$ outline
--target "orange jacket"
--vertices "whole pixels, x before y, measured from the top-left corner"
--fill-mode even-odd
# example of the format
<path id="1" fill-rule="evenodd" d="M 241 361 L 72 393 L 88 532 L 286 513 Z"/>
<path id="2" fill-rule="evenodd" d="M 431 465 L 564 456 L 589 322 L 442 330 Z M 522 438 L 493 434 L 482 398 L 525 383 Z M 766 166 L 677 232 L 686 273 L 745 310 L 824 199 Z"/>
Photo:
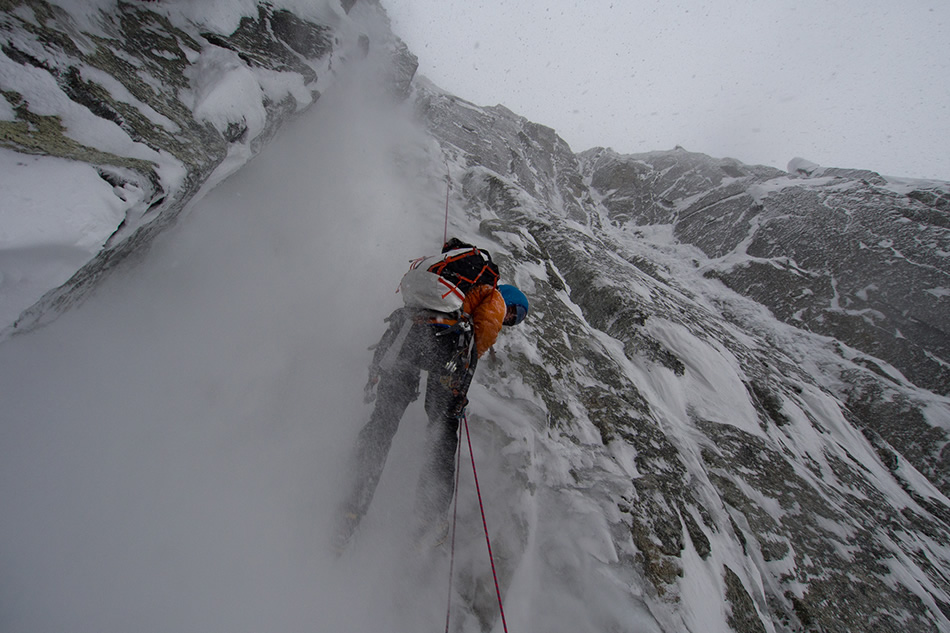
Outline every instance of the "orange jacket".
<path id="1" fill-rule="evenodd" d="M 482 284 L 470 289 L 463 300 L 462 312 L 470 317 L 472 322 L 477 352 L 480 357 L 494 344 L 503 324 L 507 309 L 504 299 L 498 290 L 491 286 Z"/>

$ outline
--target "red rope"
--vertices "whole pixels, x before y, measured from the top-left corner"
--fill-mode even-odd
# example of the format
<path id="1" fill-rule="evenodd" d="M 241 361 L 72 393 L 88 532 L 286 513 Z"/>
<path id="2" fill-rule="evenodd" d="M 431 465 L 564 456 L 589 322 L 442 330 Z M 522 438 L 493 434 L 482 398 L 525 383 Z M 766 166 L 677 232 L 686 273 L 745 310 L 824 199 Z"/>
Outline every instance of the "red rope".
<path id="1" fill-rule="evenodd" d="M 467 420 L 467 416 L 463 416 L 464 425 L 472 463 L 473 472 L 486 540 L 496 592 L 499 604 L 500 615 L 505 633 L 508 633 L 507 625 L 504 614 L 501 595 L 494 561 L 489 536 L 483 503 L 478 480 L 473 451 Z"/>
<path id="2" fill-rule="evenodd" d="M 449 212 L 449 193 L 451 182 L 451 177 L 447 166 L 447 186 L 446 191 L 445 214 L 445 220 L 444 231 L 443 246 L 447 241 L 447 228 Z"/>
<path id="3" fill-rule="evenodd" d="M 500 613 L 505 633 L 508 633 L 497 575 L 493 557 L 481 494 L 477 476 L 472 445 L 468 428 L 467 416 L 463 416 L 464 425 L 472 463 L 473 472 L 486 539 Z M 455 499 L 453 512 L 449 580 L 449 594 L 447 610 L 445 632 L 448 633 L 449 629 L 451 608 L 451 589 L 454 565 L 458 499 L 459 476 L 461 457 L 460 441 L 457 450 L 455 489 Z"/>

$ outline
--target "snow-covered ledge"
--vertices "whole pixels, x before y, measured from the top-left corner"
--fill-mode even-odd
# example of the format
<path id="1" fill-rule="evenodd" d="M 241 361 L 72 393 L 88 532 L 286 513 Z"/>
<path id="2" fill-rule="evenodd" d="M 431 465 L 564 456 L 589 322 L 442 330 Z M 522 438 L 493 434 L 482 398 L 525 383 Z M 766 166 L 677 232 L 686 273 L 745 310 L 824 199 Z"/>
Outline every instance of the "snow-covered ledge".
<path id="1" fill-rule="evenodd" d="M 283 0 L 227 2 L 85 0 L 24 0 L 0 16 L 0 226 L 0 339 L 36 326 L 78 300 L 111 268 L 129 254 L 144 247 L 197 198 L 248 162 L 286 119 L 307 108 L 328 90 L 348 60 L 365 57 L 372 46 L 394 58 L 393 91 L 405 91 L 416 67 L 415 59 L 390 32 L 378 3 L 331 0 Z"/>

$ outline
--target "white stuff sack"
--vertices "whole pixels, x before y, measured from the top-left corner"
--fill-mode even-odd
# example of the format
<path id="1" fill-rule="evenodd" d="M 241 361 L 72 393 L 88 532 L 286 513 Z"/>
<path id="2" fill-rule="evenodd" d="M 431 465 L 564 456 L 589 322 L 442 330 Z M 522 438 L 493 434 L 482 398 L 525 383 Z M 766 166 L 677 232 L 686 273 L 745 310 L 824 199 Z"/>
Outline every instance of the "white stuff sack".
<path id="1" fill-rule="evenodd" d="M 452 284 L 440 276 L 436 274 L 423 269 L 415 269 L 407 272 L 403 277 L 400 283 L 400 291 L 405 306 L 410 307 L 430 309 L 436 311 L 450 313 L 461 309 L 463 298 L 458 289 Z"/>
<path id="2" fill-rule="evenodd" d="M 428 271 L 429 267 L 444 259 L 446 255 L 440 255 L 420 259 L 413 262 L 410 269 L 402 278 L 399 288 L 405 307 L 423 308 L 442 312 L 451 313 L 461 309 L 464 296 L 460 289 L 450 281 L 433 272 Z"/>

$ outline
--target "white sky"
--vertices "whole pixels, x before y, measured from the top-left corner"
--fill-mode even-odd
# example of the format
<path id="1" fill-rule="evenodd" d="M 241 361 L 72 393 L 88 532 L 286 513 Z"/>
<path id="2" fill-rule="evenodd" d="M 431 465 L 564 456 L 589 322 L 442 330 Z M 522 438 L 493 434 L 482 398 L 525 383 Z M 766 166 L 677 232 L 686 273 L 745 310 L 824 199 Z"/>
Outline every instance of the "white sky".
<path id="1" fill-rule="evenodd" d="M 508 0 L 382 0 L 397 32 L 420 59 L 419 72 L 453 94 L 481 105 L 502 104 L 533 121 L 553 127 L 577 152 L 599 144 L 627 154 L 676 147 L 784 169 L 791 158 L 800 156 L 826 166 L 870 168 L 888 175 L 950 179 L 950 3 L 940 0 L 807 0 L 760 2 L 729 0 L 680 2 L 665 0 L 549 0 L 543 3 Z"/>

